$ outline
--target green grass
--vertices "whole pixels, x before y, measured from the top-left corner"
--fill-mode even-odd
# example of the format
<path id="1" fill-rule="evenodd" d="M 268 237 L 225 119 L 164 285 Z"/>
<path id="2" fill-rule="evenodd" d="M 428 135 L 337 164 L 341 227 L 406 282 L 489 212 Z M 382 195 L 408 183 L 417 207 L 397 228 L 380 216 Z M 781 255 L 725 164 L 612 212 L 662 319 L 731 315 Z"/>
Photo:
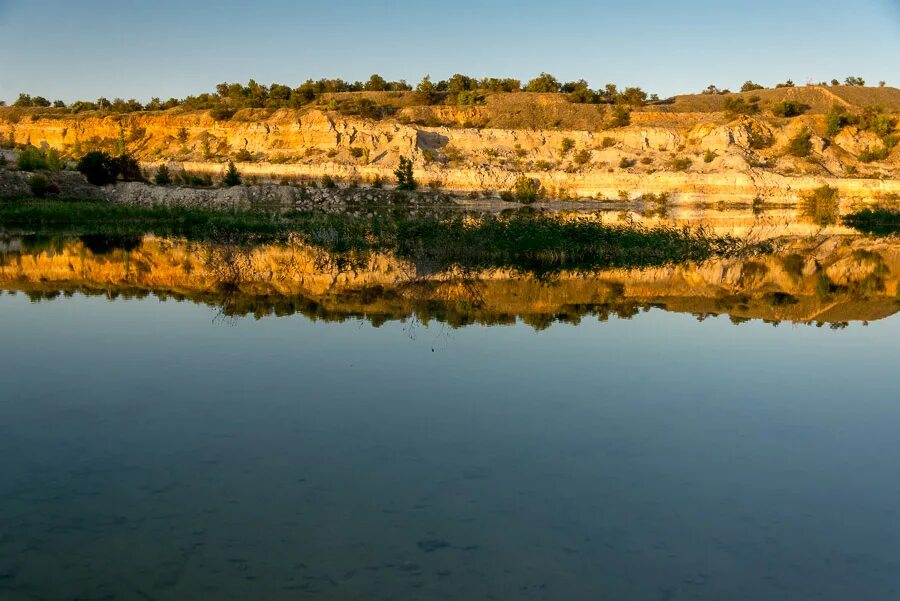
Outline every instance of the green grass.
<path id="1" fill-rule="evenodd" d="M 877 208 L 866 208 L 848 215 L 844 217 L 844 222 L 848 225 L 864 233 L 887 236 L 900 233 L 900 210 L 875 207 Z"/>
<path id="2" fill-rule="evenodd" d="M 520 211 L 498 215 L 474 215 L 448 210 L 414 213 L 402 208 L 375 214 L 359 215 L 303 211 L 280 212 L 252 211 L 216 211 L 192 209 L 127 207 L 99 201 L 27 200 L 0 203 L 0 228 L 39 233 L 56 232 L 70 235 L 99 234 L 117 236 L 152 234 L 238 244 L 274 241 L 293 235 L 324 250 L 342 263 L 364 260 L 372 252 L 386 252 L 413 261 L 423 269 L 449 269 L 508 268 L 537 273 L 550 273 L 561 270 L 587 270 L 603 267 L 646 267 L 750 252 L 761 249 L 729 236 L 714 236 L 702 230 L 669 227 L 613 226 L 587 220 L 567 221 L 536 211 Z"/>

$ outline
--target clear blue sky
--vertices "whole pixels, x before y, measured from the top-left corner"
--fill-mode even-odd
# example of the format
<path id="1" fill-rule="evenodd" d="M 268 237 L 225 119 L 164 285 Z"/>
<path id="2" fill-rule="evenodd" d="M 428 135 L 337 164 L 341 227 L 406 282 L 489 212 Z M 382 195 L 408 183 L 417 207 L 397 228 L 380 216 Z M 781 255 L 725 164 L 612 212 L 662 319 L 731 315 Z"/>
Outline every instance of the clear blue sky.
<path id="1" fill-rule="evenodd" d="M 284 0 L 150 1 L 0 0 L 0 99 L 12 101 L 20 91 L 66 100 L 123 97 L 178 97 L 209 90 L 222 81 L 299 84 L 307 78 L 332 77 L 363 81 L 372 73 L 416 83 L 426 72 L 439 80 L 459 71 L 474 76 L 510 76 L 525 79 L 545 70 L 564 80 L 584 78 L 596 87 L 608 82 L 639 86 L 663 96 L 700 90 L 710 84 L 734 88 L 749 78 L 768 85 L 790 78 L 799 83 L 858 75 L 875 84 L 880 79 L 900 87 L 900 0 L 615 0 L 507 0 L 407 1 L 317 0 L 313 2 Z"/>

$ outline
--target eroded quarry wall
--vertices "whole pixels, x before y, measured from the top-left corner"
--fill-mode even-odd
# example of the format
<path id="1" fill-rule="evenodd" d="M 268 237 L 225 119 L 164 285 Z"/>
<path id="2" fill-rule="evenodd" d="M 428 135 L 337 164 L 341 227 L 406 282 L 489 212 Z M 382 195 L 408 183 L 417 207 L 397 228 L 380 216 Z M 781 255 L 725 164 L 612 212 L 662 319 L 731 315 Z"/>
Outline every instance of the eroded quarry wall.
<path id="1" fill-rule="evenodd" d="M 151 170 L 163 162 L 192 172 L 221 173 L 227 160 L 235 160 L 241 172 L 252 180 L 314 180 L 328 175 L 343 181 L 370 182 L 378 178 L 390 183 L 401 156 L 412 158 L 419 183 L 450 190 L 497 192 L 510 189 L 522 174 L 540 180 L 548 197 L 632 198 L 647 193 L 668 193 L 677 200 L 705 198 L 795 200 L 805 192 L 826 184 L 837 187 L 845 197 L 868 200 L 899 193 L 900 146 L 881 161 L 862 164 L 859 154 L 884 144 L 877 135 L 850 127 L 829 139 L 815 133 L 824 130 L 824 115 L 814 113 L 793 119 L 729 118 L 722 112 L 672 112 L 661 107 L 632 112 L 630 126 L 611 127 L 603 107 L 542 99 L 542 103 L 506 104 L 498 101 L 483 107 L 406 107 L 390 119 L 369 120 L 315 108 L 300 110 L 244 110 L 227 120 L 216 121 L 207 113 L 173 111 L 112 116 L 37 115 L 12 118 L 9 110 L 0 110 L 0 139 L 8 143 L 48 146 L 75 157 L 91 149 L 131 152 Z M 784 152 L 788 142 L 805 127 L 812 131 L 812 157 L 799 159 Z M 578 127 L 527 128 L 522 124 L 555 118 L 560 124 Z M 415 124 L 433 121 L 452 124 L 432 127 Z M 769 146 L 757 148 L 754 139 L 767 138 Z M 518 127 L 484 127 L 483 123 L 514 125 Z"/>

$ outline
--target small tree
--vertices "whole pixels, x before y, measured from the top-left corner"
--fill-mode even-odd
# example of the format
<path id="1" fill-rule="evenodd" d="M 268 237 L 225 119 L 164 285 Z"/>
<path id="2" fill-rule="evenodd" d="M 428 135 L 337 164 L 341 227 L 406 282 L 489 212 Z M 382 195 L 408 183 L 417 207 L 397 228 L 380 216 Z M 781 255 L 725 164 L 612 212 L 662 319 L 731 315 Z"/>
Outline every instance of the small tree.
<path id="1" fill-rule="evenodd" d="M 539 76 L 526 83 L 525 90 L 527 92 L 555 93 L 559 92 L 561 87 L 559 81 L 553 76 L 547 73 L 541 73 Z"/>
<path id="2" fill-rule="evenodd" d="M 400 157 L 398 169 L 394 171 L 394 174 L 397 179 L 397 189 L 402 190 L 415 190 L 417 187 L 417 183 L 414 178 L 413 173 L 413 165 L 412 160 L 405 157 Z"/>
<path id="3" fill-rule="evenodd" d="M 116 170 L 116 176 L 121 178 L 124 181 L 145 181 L 141 171 L 140 166 L 136 159 L 127 153 L 123 153 L 114 159 Z"/>
<path id="4" fill-rule="evenodd" d="M 575 141 L 570 138 L 564 138 L 561 143 L 560 150 L 560 154 L 563 156 L 567 155 L 575 146 Z"/>
<path id="5" fill-rule="evenodd" d="M 229 187 L 240 185 L 242 181 L 241 176 L 236 167 L 233 161 L 230 161 L 224 175 L 222 182 L 224 186 Z"/>
<path id="6" fill-rule="evenodd" d="M 89 183 L 96 185 L 107 185 L 115 182 L 118 174 L 118 167 L 116 161 L 106 153 L 101 151 L 92 151 L 83 156 L 79 161 L 77 165 L 77 170 L 85 175 Z"/>
<path id="7" fill-rule="evenodd" d="M 164 164 L 159 167 L 153 181 L 158 185 L 165 186 L 171 184 L 172 179 L 167 165 Z"/>
<path id="8" fill-rule="evenodd" d="M 613 108 L 612 123 L 612 127 L 624 127 L 630 125 L 630 112 L 625 106 L 617 106 Z"/>
<path id="9" fill-rule="evenodd" d="M 740 90 L 742 92 L 749 92 L 764 89 L 764 86 L 758 84 L 748 79 L 742 86 Z"/>
<path id="10" fill-rule="evenodd" d="M 434 103 L 437 98 L 437 91 L 435 86 L 432 82 L 429 75 L 425 75 L 425 76 L 416 88 L 416 95 L 420 102 L 429 105 Z"/>
<path id="11" fill-rule="evenodd" d="M 852 86 L 865 86 L 865 81 L 863 78 L 856 76 L 850 76 L 845 79 L 845 85 Z"/>

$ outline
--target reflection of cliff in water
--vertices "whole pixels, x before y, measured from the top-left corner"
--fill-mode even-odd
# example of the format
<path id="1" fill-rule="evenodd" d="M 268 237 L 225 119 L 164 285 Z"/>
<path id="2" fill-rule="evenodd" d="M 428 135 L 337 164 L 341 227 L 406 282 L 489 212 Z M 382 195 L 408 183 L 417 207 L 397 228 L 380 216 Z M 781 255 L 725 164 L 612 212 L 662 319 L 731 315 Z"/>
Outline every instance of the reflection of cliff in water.
<path id="1" fill-rule="evenodd" d="M 220 307 L 226 315 L 287 315 L 297 313 L 332 321 L 358 316 L 374 323 L 414 317 L 424 321 L 435 319 L 454 325 L 510 323 L 519 318 L 539 328 L 556 321 L 576 322 L 585 316 L 630 316 L 650 306 L 701 316 L 727 314 L 736 322 L 752 319 L 833 324 L 881 319 L 899 311 L 900 242 L 838 236 L 793 241 L 777 254 L 741 259 L 723 259 L 643 270 L 611 269 L 582 274 L 564 272 L 549 279 L 500 270 L 422 275 L 415 265 L 387 255 L 374 255 L 347 269 L 319 249 L 298 242 L 250 247 L 147 237 L 130 239 L 88 237 L 78 240 L 32 237 L 5 240 L 0 258 L 0 289 L 23 292 L 38 300 L 76 292 L 138 298 L 152 293 L 161 298 L 185 299 Z"/>

